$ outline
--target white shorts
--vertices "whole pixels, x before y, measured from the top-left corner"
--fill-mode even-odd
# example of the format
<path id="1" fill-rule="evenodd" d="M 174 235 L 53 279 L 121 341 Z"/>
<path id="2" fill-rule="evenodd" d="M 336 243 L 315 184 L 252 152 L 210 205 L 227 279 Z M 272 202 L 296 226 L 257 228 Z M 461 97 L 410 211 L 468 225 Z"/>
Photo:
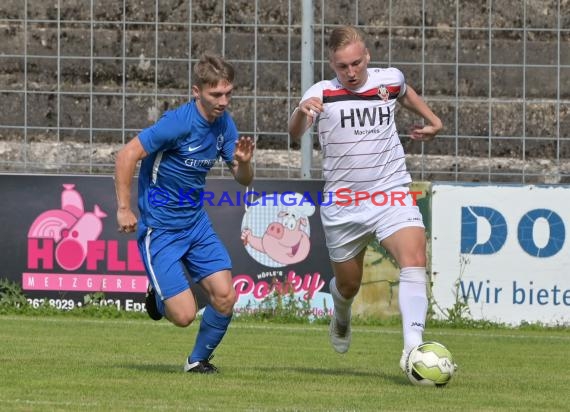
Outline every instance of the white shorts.
<path id="1" fill-rule="evenodd" d="M 376 205 L 382 201 L 375 203 L 369 200 L 362 201 L 359 205 L 353 204 L 342 206 L 336 203 L 321 207 L 320 213 L 330 259 L 335 262 L 341 262 L 351 259 L 366 247 L 375 236 L 379 242 L 401 229 L 407 227 L 424 227 L 422 216 L 417 205 L 414 205 L 414 199 L 409 193 L 409 187 L 401 186 L 386 191 L 389 200 L 391 192 L 403 194 L 408 193 L 404 198 L 402 194 L 402 199 L 392 202 L 388 201 L 385 205 Z"/>

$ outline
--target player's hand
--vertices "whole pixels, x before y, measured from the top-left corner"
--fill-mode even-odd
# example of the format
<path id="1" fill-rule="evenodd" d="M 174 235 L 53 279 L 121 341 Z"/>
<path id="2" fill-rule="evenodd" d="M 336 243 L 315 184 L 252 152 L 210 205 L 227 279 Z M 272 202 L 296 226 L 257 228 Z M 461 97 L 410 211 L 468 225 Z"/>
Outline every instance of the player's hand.
<path id="1" fill-rule="evenodd" d="M 137 225 L 137 218 L 131 209 L 119 209 L 117 212 L 118 231 L 120 232 L 131 233 L 136 231 Z"/>
<path id="2" fill-rule="evenodd" d="M 300 111 L 311 118 L 316 116 L 324 111 L 324 107 L 321 99 L 315 97 L 311 97 L 300 103 L 298 107 Z"/>
<path id="3" fill-rule="evenodd" d="M 234 155 L 234 159 L 239 163 L 245 163 L 250 162 L 253 156 L 254 149 L 255 145 L 254 140 L 250 137 L 241 136 L 236 142 L 235 150 Z"/>
<path id="4" fill-rule="evenodd" d="M 441 129 L 431 125 L 421 126 L 423 125 L 413 125 L 410 131 L 410 135 L 413 140 L 424 141 L 430 141 L 434 139 L 436 135 Z"/>
<path id="5" fill-rule="evenodd" d="M 252 233 L 250 229 L 244 229 L 241 234 L 241 239 L 245 247 L 249 242 L 249 238 L 251 234 Z"/>

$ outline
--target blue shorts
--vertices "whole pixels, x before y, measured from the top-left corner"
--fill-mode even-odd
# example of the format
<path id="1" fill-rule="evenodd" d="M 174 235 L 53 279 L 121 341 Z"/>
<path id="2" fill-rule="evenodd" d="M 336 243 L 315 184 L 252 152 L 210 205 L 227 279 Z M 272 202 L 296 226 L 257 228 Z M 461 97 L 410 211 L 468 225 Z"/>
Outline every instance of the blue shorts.
<path id="1" fill-rule="evenodd" d="M 138 245 L 150 282 L 158 295 L 163 300 L 170 298 L 190 288 L 190 284 L 186 274 L 185 269 L 195 283 L 212 274 L 224 270 L 231 270 L 231 260 L 225 247 L 213 229 L 208 217 L 205 215 L 191 228 L 180 230 L 171 230 L 146 228 L 141 224 L 139 228 Z"/>

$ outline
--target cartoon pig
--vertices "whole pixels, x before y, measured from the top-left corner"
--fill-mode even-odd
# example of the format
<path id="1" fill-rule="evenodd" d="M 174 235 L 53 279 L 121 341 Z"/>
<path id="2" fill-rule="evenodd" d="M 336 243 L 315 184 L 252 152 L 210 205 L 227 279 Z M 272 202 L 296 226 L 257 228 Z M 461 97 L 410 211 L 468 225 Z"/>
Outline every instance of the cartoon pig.
<path id="1" fill-rule="evenodd" d="M 308 225 L 307 217 L 312 215 L 316 208 L 312 205 L 304 205 L 302 206 L 293 206 L 279 212 L 276 219 L 268 225 L 264 234 L 260 237 L 254 236 L 251 230 L 247 228 L 242 231 L 241 238 L 244 244 L 249 246 L 256 250 L 265 254 L 275 261 L 284 265 L 297 263 L 303 261 L 307 256 L 310 250 L 310 241 L 309 237 L 305 231 L 300 228 Z"/>

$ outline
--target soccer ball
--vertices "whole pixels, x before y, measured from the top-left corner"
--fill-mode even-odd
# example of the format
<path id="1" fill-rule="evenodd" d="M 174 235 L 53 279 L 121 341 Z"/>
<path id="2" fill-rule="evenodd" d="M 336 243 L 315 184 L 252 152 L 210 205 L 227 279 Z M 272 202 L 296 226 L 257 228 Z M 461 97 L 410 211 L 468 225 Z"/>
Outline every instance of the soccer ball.
<path id="1" fill-rule="evenodd" d="M 411 350 L 406 360 L 405 367 L 405 371 L 408 378 L 412 384 L 420 386 L 433 386 L 440 387 L 446 385 L 451 379 L 456 369 L 456 365 L 450 352 L 445 346 L 440 343 L 431 341 L 433 342 L 425 342 L 417 346 Z"/>

